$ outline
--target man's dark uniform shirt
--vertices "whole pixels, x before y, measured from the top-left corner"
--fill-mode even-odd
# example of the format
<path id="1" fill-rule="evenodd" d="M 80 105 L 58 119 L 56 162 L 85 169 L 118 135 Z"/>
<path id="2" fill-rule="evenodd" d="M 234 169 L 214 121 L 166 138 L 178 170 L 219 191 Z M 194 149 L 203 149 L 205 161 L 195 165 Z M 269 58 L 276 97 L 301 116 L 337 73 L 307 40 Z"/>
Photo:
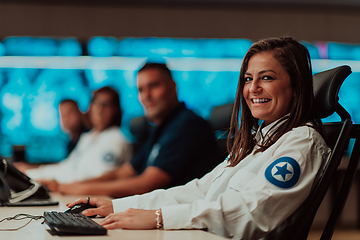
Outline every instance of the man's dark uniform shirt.
<path id="1" fill-rule="evenodd" d="M 172 180 L 167 187 L 171 187 L 184 184 L 195 178 L 200 178 L 204 175 L 209 172 L 217 165 L 221 162 L 220 156 L 215 140 L 214 136 L 207 121 L 198 116 L 190 110 L 186 108 L 184 103 L 181 103 L 170 112 L 161 125 L 152 127 L 149 137 L 142 148 L 134 157 L 131 163 L 139 175 L 149 166 L 154 166 L 159 168 L 171 176 Z"/>

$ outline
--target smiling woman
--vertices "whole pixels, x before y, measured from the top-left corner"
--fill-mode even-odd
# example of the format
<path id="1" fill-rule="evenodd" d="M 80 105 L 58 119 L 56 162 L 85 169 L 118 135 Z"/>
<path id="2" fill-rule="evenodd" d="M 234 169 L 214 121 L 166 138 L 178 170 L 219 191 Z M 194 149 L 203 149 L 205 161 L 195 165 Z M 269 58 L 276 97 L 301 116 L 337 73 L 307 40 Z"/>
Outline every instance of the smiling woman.
<path id="1" fill-rule="evenodd" d="M 245 84 L 243 90 L 244 98 L 254 118 L 263 119 L 265 126 L 290 112 L 290 107 L 294 97 L 294 92 L 291 86 L 290 77 L 277 60 L 273 57 L 273 53 L 269 51 L 270 52 L 262 52 L 255 55 L 249 60 L 248 68 L 245 74 Z"/>
<path id="2" fill-rule="evenodd" d="M 206 229 L 211 232 L 236 239 L 278 239 L 277 228 L 284 228 L 292 222 L 288 217 L 299 212 L 299 208 L 310 192 L 313 182 L 319 178 L 319 171 L 330 155 L 330 150 L 324 141 L 321 121 L 316 117 L 316 110 L 313 104 L 313 92 L 311 68 L 308 51 L 304 46 L 291 38 L 265 39 L 253 44 L 245 56 L 242 64 L 230 131 L 228 158 L 209 173 L 200 179 L 195 179 L 185 185 L 165 190 L 158 190 L 147 194 L 109 201 L 93 198 L 89 202 L 99 208 L 87 210 L 84 214 L 89 215 L 99 214 L 107 217 L 100 223 L 108 229 L 120 228 L 137 229 Z M 82 202 L 86 204 L 87 198 L 82 198 L 68 205 L 70 207 Z"/>
<path id="3" fill-rule="evenodd" d="M 295 127 L 303 125 L 310 121 L 314 128 L 324 137 L 324 133 L 322 124 L 318 116 L 313 102 L 314 98 L 312 82 L 312 70 L 309 52 L 303 45 L 289 37 L 278 39 L 268 39 L 254 43 L 245 56 L 241 67 L 240 74 L 239 85 L 236 97 L 231 127 L 230 131 L 234 134 L 233 144 L 231 151 L 236 151 L 236 149 L 242 149 L 241 154 L 231 155 L 229 160 L 234 166 L 253 151 L 254 146 L 258 145 L 259 148 L 255 150 L 255 153 L 264 151 L 277 141 L 281 136 Z M 245 89 L 248 82 L 252 78 L 248 78 L 249 67 L 256 68 L 253 64 L 257 64 L 261 63 L 261 67 L 268 67 L 261 70 L 257 69 L 259 73 L 265 70 L 267 72 L 273 72 L 273 75 L 268 74 L 262 82 L 280 84 L 288 78 L 290 81 L 290 87 L 286 87 L 287 83 L 274 90 L 275 94 L 269 103 L 265 104 L 272 110 L 265 115 L 258 116 L 252 101 L 247 102 Z M 277 130 L 272 132 L 270 137 L 259 144 L 253 137 L 253 131 L 257 131 L 259 127 L 259 120 L 265 121 L 265 125 L 285 115 L 288 112 L 287 121 L 279 126 Z M 278 108 L 278 106 L 283 105 L 283 109 Z M 241 111 L 241 126 L 239 123 Z M 270 93 L 263 93 L 263 96 Z"/>

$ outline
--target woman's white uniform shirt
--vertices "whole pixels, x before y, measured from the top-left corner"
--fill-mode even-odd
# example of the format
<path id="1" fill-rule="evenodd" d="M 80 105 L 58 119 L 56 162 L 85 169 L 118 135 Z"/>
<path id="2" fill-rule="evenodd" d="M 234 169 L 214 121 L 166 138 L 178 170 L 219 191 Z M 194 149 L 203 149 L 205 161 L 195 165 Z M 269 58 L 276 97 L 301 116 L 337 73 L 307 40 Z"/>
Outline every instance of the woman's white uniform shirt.
<path id="1" fill-rule="evenodd" d="M 277 227 L 301 205 L 308 195 L 315 179 L 319 177 L 319 170 L 327 160 L 330 155 L 330 150 L 319 133 L 310 126 L 301 126 L 293 129 L 285 134 L 281 138 L 265 151 L 256 154 L 252 153 L 234 167 L 228 167 L 227 159 L 201 179 L 196 179 L 183 186 L 176 187 L 166 190 L 157 190 L 147 194 L 113 200 L 114 212 L 124 211 L 129 208 L 156 209 L 161 207 L 164 225 L 164 229 L 206 229 L 211 232 L 224 236 L 239 239 L 259 239 Z M 276 130 L 275 122 L 256 132 L 256 140 L 261 143 L 271 132 Z"/>
<path id="2" fill-rule="evenodd" d="M 41 165 L 39 168 L 26 171 L 26 174 L 35 179 L 52 179 L 57 181 L 60 183 L 70 183 L 76 181 L 81 181 L 100 176 L 107 171 L 115 169 L 118 166 L 130 160 L 132 154 L 132 150 L 131 146 L 125 139 L 119 128 L 114 126 L 107 129 L 99 133 L 93 131 L 87 132 L 82 134 L 77 145 L 67 158 L 60 162 L 55 164 L 45 165 Z"/>

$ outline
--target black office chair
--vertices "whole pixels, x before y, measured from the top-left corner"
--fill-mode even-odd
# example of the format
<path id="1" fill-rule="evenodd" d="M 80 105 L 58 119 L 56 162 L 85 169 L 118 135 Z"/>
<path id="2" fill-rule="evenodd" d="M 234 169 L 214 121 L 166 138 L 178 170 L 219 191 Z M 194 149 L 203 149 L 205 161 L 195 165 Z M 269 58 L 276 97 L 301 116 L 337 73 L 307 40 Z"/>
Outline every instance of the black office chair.
<path id="1" fill-rule="evenodd" d="M 335 112 L 341 117 L 341 122 L 325 123 L 324 125 L 328 138 L 329 147 L 332 149 L 332 153 L 318 182 L 314 185 L 312 190 L 306 201 L 302 205 L 288 220 L 292 221 L 291 225 L 283 230 L 281 225 L 266 237 L 270 239 L 283 239 L 302 240 L 307 239 L 308 234 L 317 211 L 330 185 L 349 143 L 349 138 L 355 138 L 356 142 L 350 160 L 346 173 L 331 214 L 323 231 L 321 239 L 331 239 L 337 221 L 342 211 L 349 193 L 359 161 L 359 135 L 359 127 L 352 124 L 350 114 L 338 103 L 338 92 L 343 82 L 351 72 L 350 66 L 341 66 L 330 70 L 318 73 L 313 76 L 315 100 L 321 119 L 329 116 Z"/>
<path id="2" fill-rule="evenodd" d="M 230 126 L 230 123 L 234 105 L 235 104 L 232 103 L 223 105 L 215 107 L 214 107 L 210 114 L 208 121 L 215 135 L 217 143 L 218 148 L 222 158 L 223 159 L 228 156 L 227 147 L 227 139 Z"/>
<path id="3" fill-rule="evenodd" d="M 130 131 L 133 135 L 135 138 L 135 140 L 133 144 L 133 152 L 136 153 L 143 145 L 146 141 L 150 133 L 151 126 L 147 120 L 146 117 L 135 117 L 137 118 L 133 118 L 130 122 Z"/>
<path id="4" fill-rule="evenodd" d="M 355 140 L 354 146 L 350 156 L 350 160 L 345 171 L 345 175 L 336 199 L 334 205 L 333 209 L 321 236 L 321 240 L 326 240 L 331 239 L 337 222 L 341 214 L 345 204 L 348 196 L 359 164 L 360 158 L 360 124 L 352 124 L 349 138 Z M 338 104 L 336 112 L 338 113 L 342 120 L 343 120 L 348 116 L 347 120 L 350 120 L 350 116 L 348 112 Z M 350 75 L 351 69 L 347 66 L 342 66 L 337 69 L 344 68 L 344 75 L 346 71 L 345 68 L 347 67 Z M 331 179 L 327 179 L 327 181 L 331 182 Z M 337 170 L 335 169 L 330 172 L 334 172 Z M 327 184 L 323 186 L 328 186 L 327 182 Z"/>

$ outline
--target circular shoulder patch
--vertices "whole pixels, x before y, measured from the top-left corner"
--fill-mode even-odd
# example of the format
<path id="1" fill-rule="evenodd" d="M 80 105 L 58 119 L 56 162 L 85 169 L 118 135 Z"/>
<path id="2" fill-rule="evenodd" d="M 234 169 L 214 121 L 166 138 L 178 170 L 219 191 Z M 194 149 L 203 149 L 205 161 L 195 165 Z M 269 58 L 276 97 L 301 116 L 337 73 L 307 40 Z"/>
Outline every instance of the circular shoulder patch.
<path id="1" fill-rule="evenodd" d="M 300 167 L 297 161 L 290 157 L 281 157 L 276 160 L 269 165 L 265 171 L 265 176 L 268 181 L 274 185 L 281 188 L 290 188 L 294 186 L 298 181 L 300 177 Z"/>
<path id="2" fill-rule="evenodd" d="M 109 153 L 105 153 L 103 156 L 103 161 L 107 163 L 114 163 L 115 159 L 115 155 L 111 152 L 107 152 Z"/>

